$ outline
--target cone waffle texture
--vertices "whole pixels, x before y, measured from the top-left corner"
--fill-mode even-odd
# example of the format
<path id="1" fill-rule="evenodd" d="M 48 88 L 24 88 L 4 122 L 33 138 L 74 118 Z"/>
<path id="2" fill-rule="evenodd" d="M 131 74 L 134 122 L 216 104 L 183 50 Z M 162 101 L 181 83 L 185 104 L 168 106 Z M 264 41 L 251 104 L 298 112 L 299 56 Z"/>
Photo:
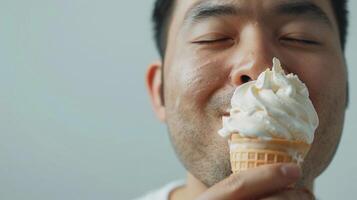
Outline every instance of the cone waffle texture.
<path id="1" fill-rule="evenodd" d="M 245 170 L 267 164 L 282 163 L 286 163 L 293 162 L 301 165 L 310 147 L 310 145 L 304 142 L 298 141 L 292 141 L 281 139 L 277 139 L 265 140 L 256 138 L 252 138 L 242 137 L 238 134 L 232 134 L 232 136 L 229 144 L 230 146 L 230 158 L 232 170 L 233 173 L 238 173 Z"/>

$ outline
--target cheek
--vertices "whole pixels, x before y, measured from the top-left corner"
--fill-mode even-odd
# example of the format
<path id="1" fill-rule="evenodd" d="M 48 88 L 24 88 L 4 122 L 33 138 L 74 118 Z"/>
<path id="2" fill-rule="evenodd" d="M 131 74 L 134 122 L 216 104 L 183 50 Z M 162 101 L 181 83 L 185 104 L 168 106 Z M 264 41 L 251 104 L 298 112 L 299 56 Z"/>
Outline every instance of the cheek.
<path id="1" fill-rule="evenodd" d="M 339 99 L 344 100 L 346 79 L 345 72 L 345 67 L 342 59 L 337 56 L 335 56 L 340 54 L 336 54 L 328 56 L 312 57 L 307 57 L 303 59 L 295 60 L 296 66 L 292 72 L 298 74 L 300 79 L 306 84 L 309 90 L 310 96 L 320 118 L 323 109 L 329 109 L 325 106 L 329 100 L 325 97 L 330 97 Z"/>
<path id="2" fill-rule="evenodd" d="M 211 95 L 219 88 L 224 84 L 227 79 L 229 72 L 224 66 L 225 66 L 223 59 L 220 59 L 216 57 L 212 58 L 202 58 L 186 55 L 181 57 L 182 59 L 178 58 L 179 62 L 172 66 L 171 70 L 167 74 L 167 87 L 166 89 L 168 97 L 171 101 L 175 99 L 177 105 L 182 104 L 187 107 L 190 106 L 192 110 L 192 108 L 203 110 Z"/>

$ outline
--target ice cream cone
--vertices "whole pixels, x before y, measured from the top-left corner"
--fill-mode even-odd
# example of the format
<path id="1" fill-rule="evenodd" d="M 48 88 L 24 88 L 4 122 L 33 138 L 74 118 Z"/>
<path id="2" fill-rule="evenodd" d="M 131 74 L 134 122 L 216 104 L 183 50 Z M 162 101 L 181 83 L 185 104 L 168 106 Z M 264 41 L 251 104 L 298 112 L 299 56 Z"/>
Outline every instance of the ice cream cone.
<path id="1" fill-rule="evenodd" d="M 267 164 L 282 163 L 294 162 L 301 165 L 306 155 L 310 148 L 310 144 L 301 141 L 297 141 L 281 139 L 269 139 L 253 138 L 243 137 L 239 135 L 241 134 L 233 133 L 229 142 L 230 150 L 230 154 L 231 168 L 233 173 L 238 173 L 245 170 Z"/>

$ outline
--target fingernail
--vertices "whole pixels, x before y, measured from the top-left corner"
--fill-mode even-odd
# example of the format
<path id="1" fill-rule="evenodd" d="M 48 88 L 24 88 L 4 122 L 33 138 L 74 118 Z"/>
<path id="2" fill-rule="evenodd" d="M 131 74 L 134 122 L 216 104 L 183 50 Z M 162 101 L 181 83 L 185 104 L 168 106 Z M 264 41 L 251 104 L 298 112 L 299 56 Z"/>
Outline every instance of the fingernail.
<path id="1" fill-rule="evenodd" d="M 285 164 L 281 166 L 281 171 L 283 175 L 289 178 L 295 179 L 300 177 L 301 175 L 301 171 L 300 167 L 295 164 Z"/>

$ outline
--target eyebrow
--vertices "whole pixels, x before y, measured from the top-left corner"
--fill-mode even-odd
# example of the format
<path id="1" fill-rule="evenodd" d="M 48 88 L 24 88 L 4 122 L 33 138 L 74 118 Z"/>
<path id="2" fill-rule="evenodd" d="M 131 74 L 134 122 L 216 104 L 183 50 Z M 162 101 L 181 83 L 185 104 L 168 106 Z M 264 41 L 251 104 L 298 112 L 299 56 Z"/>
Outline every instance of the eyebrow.
<path id="1" fill-rule="evenodd" d="M 230 16 L 234 16 L 239 15 L 241 10 L 239 7 L 232 5 L 229 4 L 225 5 L 215 4 L 205 1 L 199 1 L 187 12 L 184 19 L 184 23 L 193 22 L 198 22 L 211 17 Z"/>
<path id="2" fill-rule="evenodd" d="M 195 22 L 199 22 L 212 17 L 229 16 L 247 15 L 248 11 L 236 5 L 228 4 L 215 4 L 208 1 L 198 1 L 186 14 L 184 20 L 184 24 Z M 297 0 L 294 1 L 283 3 L 274 7 L 271 11 L 279 14 L 277 15 L 298 16 L 303 16 L 310 17 L 314 20 L 320 21 L 327 25 L 331 27 L 332 24 L 328 16 L 320 7 L 313 3 L 309 1 L 303 1 Z"/>
<path id="3" fill-rule="evenodd" d="M 279 14 L 286 15 L 303 16 L 310 17 L 314 20 L 316 20 L 322 22 L 331 27 L 333 25 L 332 24 L 328 16 L 320 7 L 313 3 L 308 1 L 295 1 L 297 2 L 293 2 L 279 5 L 273 10 L 275 11 Z"/>
<path id="4" fill-rule="evenodd" d="M 185 21 L 187 20 L 194 21 L 199 21 L 207 18 L 214 17 L 224 16 L 235 15 L 239 15 L 241 10 L 236 6 L 228 5 L 222 5 L 206 4 L 202 4 L 204 5 L 199 5 L 193 9 L 192 9 L 190 13 L 186 16 Z"/>

